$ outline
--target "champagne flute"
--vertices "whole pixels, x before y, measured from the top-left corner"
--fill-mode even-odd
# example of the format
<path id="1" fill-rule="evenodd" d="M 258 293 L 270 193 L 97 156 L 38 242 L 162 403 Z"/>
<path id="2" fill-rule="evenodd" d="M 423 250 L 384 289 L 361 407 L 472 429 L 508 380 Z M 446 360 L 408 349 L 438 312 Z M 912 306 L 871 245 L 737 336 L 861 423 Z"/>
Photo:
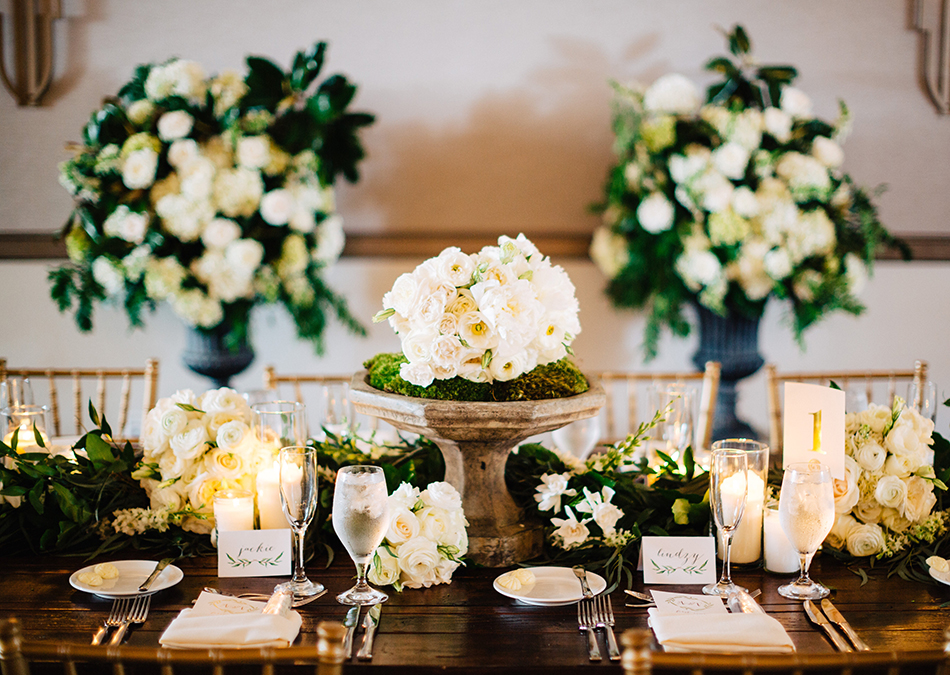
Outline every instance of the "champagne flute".
<path id="1" fill-rule="evenodd" d="M 787 598 L 799 600 L 824 598 L 830 594 L 830 589 L 808 578 L 808 570 L 813 556 L 832 528 L 835 520 L 835 507 L 832 481 L 829 468 L 814 460 L 807 463 L 792 463 L 787 466 L 784 473 L 779 504 L 780 523 L 793 547 L 799 552 L 801 573 L 798 579 L 777 589 L 779 594 Z"/>
<path id="2" fill-rule="evenodd" d="M 281 449 L 279 455 L 279 489 L 282 508 L 293 532 L 294 546 L 293 576 L 288 585 L 295 597 L 305 597 L 314 595 L 323 591 L 324 586 L 307 578 L 304 566 L 304 539 L 307 528 L 315 513 L 318 501 L 317 480 L 317 451 L 315 447 L 299 446 L 289 446 Z"/>
<path id="3" fill-rule="evenodd" d="M 376 550 L 381 543 L 389 526 L 389 513 L 388 496 L 384 472 L 380 466 L 355 465 L 341 468 L 337 475 L 334 493 L 332 512 L 333 528 L 356 565 L 357 571 L 357 582 L 354 587 L 338 595 L 337 599 L 340 603 L 350 605 L 371 605 L 386 601 L 389 596 L 367 584 L 367 572 Z"/>
<path id="4" fill-rule="evenodd" d="M 704 594 L 724 596 L 745 590 L 731 580 L 731 549 L 733 536 L 740 523 L 746 505 L 748 486 L 748 459 L 746 451 L 732 448 L 714 448 L 712 452 L 710 471 L 710 499 L 715 523 L 722 534 L 726 548 L 721 577 L 717 583 L 707 585 L 702 589 Z"/>

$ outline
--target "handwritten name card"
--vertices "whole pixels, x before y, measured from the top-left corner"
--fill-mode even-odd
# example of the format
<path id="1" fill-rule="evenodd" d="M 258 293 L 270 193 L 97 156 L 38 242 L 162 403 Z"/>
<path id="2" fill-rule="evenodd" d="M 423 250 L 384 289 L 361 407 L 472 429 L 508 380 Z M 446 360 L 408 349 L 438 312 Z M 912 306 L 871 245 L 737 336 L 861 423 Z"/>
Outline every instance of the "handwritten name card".
<path id="1" fill-rule="evenodd" d="M 288 576 L 291 572 L 291 529 L 260 530 L 224 531 L 218 533 L 218 577 Z"/>
<path id="2" fill-rule="evenodd" d="M 643 560 L 644 584 L 702 584 L 716 582 L 715 543 L 713 537 L 643 537 L 641 545 Z"/>

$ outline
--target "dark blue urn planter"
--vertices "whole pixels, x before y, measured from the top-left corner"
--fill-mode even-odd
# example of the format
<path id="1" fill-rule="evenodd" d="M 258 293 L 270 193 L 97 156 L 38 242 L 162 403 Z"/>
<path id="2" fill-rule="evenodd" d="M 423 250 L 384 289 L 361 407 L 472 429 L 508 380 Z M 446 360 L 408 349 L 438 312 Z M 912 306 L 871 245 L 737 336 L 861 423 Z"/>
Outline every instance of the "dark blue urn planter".
<path id="1" fill-rule="evenodd" d="M 188 326 L 186 344 L 182 360 L 189 369 L 212 380 L 215 388 L 230 386 L 230 379 L 245 370 L 254 359 L 254 352 L 246 338 L 235 348 L 229 348 L 225 340 L 228 330 L 227 324 L 222 324 L 212 330 L 208 331 Z"/>
<path id="2" fill-rule="evenodd" d="M 700 341 L 698 350 L 693 357 L 694 364 L 702 371 L 707 361 L 717 361 L 721 363 L 721 377 L 715 411 L 713 427 L 713 440 L 732 438 L 758 439 L 758 433 L 748 424 L 736 417 L 737 394 L 736 387 L 740 380 L 757 372 L 764 364 L 764 360 L 758 352 L 758 331 L 760 319 L 733 315 L 721 316 L 700 305 L 696 305 L 699 322 Z"/>

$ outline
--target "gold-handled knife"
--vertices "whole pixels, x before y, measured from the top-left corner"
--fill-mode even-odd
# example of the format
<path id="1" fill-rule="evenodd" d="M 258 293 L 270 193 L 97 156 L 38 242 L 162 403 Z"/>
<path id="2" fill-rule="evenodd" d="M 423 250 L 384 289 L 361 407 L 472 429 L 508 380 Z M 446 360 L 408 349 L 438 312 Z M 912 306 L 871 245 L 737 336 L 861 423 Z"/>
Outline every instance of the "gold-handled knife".
<path id="1" fill-rule="evenodd" d="M 352 651 L 354 634 L 359 621 L 360 606 L 357 605 L 349 609 L 346 614 L 343 624 L 346 629 L 344 640 L 344 659 L 349 660 L 352 655 Z"/>
<path id="2" fill-rule="evenodd" d="M 373 655 L 373 648 L 375 633 L 379 622 L 382 606 L 381 604 L 377 603 L 365 615 L 363 623 L 365 630 L 363 641 L 357 655 L 357 659 L 362 660 L 371 660 Z"/>
<path id="3" fill-rule="evenodd" d="M 846 640 L 844 640 L 831 623 L 811 600 L 804 600 L 804 610 L 810 621 L 821 627 L 831 641 L 838 650 L 844 652 L 852 652 L 853 650 Z"/>
<path id="4" fill-rule="evenodd" d="M 175 558 L 165 558 L 160 561 L 152 572 L 139 587 L 137 591 L 145 593 L 151 585 L 159 575 Z"/>
<path id="5" fill-rule="evenodd" d="M 871 651 L 871 649 L 858 635 L 848 622 L 832 603 L 827 599 L 821 600 L 821 606 L 828 619 L 842 630 L 857 650 L 862 651 Z"/>

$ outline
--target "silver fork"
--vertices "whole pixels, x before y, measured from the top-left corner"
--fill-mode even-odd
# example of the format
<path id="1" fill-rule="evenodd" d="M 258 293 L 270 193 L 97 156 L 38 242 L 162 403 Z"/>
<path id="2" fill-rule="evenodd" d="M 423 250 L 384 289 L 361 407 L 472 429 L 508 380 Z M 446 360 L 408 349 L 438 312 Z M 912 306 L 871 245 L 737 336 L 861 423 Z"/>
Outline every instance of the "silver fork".
<path id="1" fill-rule="evenodd" d="M 123 618 L 127 611 L 129 600 L 128 598 L 116 598 L 113 603 L 110 613 L 101 626 L 92 637 L 91 645 L 100 645 L 110 627 L 119 626 Z"/>
<path id="2" fill-rule="evenodd" d="M 609 659 L 613 661 L 621 659 L 621 655 L 612 626 L 613 627 L 615 623 L 610 596 L 599 595 L 595 597 L 596 627 L 605 630 Z"/>
<path id="3" fill-rule="evenodd" d="M 593 612 L 592 601 L 588 600 L 581 600 L 578 604 L 578 620 L 579 630 L 586 631 L 588 644 L 589 658 L 592 661 L 601 661 L 602 657 L 595 631 L 595 625 L 593 619 Z"/>
<path id="4" fill-rule="evenodd" d="M 110 646 L 120 645 L 131 623 L 144 623 L 147 617 L 150 606 L 151 595 L 139 596 L 135 598 L 131 607 L 110 641 Z"/>

